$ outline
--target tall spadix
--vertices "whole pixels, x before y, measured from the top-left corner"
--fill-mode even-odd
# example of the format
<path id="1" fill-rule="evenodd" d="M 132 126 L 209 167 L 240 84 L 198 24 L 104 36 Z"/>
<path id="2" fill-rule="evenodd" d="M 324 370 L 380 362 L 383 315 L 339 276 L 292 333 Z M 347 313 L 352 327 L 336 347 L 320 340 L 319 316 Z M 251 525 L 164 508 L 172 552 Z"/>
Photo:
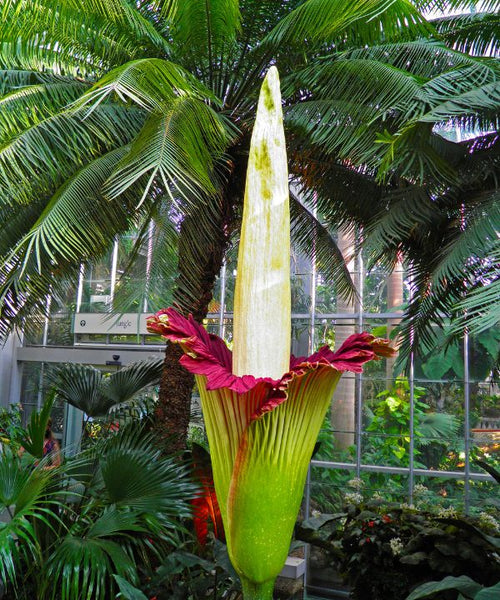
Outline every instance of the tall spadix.
<path id="1" fill-rule="evenodd" d="M 269 70 L 262 85 L 250 147 L 246 184 L 234 303 L 233 342 L 233 373 L 238 376 L 249 375 L 279 379 L 289 369 L 291 334 L 290 245 L 290 230 L 288 172 L 278 70 L 273 66 Z"/>

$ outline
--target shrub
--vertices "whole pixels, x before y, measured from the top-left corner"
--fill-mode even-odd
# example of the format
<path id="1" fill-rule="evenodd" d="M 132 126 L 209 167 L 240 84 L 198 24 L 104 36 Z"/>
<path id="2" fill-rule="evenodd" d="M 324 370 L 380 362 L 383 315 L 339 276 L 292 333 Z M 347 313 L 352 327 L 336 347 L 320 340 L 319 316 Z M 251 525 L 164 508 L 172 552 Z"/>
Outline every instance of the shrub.
<path id="1" fill-rule="evenodd" d="M 324 515 L 305 521 L 298 526 L 297 537 L 326 551 L 352 588 L 352 596 L 357 600 L 401 600 L 418 584 L 447 576 L 465 575 L 473 577 L 480 585 L 491 586 L 500 579 L 500 536 L 482 530 L 480 520 L 458 516 L 452 509 L 437 515 L 379 501 L 374 501 L 359 505 L 350 505 L 345 512 L 332 515 Z"/>

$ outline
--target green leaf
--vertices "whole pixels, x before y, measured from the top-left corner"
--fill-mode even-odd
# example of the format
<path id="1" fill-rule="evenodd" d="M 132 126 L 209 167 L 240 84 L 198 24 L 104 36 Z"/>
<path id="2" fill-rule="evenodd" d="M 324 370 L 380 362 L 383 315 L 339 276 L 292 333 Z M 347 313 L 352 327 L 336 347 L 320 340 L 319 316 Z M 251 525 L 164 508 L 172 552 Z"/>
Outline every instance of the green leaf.
<path id="1" fill-rule="evenodd" d="M 118 575 L 114 574 L 113 576 L 119 587 L 120 591 L 119 597 L 121 597 L 127 600 L 149 600 L 142 591 L 135 587 L 122 577 Z"/>
<path id="2" fill-rule="evenodd" d="M 26 431 L 26 435 L 21 437 L 20 441 L 25 450 L 38 459 L 42 459 L 44 446 L 45 434 L 51 411 L 54 403 L 55 395 L 51 394 L 45 402 L 40 412 L 33 410 L 30 417 L 30 422 L 27 427 Z"/>
<path id="3" fill-rule="evenodd" d="M 482 589 L 474 598 L 474 600 L 497 600 L 500 595 L 500 582 L 493 586 Z"/>
<path id="4" fill-rule="evenodd" d="M 421 598 L 428 598 L 439 592 L 449 590 L 456 590 L 460 592 L 468 598 L 474 598 L 475 594 L 482 589 L 482 586 L 466 576 L 462 576 L 458 577 L 447 577 L 440 581 L 434 581 L 423 584 L 415 589 L 405 600 L 417 600 Z"/>

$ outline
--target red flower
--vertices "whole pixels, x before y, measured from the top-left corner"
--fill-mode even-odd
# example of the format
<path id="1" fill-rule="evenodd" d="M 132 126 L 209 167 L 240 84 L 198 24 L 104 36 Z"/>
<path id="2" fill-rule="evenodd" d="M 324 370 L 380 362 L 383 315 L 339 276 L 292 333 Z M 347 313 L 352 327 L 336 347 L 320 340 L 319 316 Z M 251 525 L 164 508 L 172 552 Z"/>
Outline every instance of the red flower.
<path id="1" fill-rule="evenodd" d="M 383 514 L 382 519 L 385 523 L 389 523 L 393 521 L 392 520 L 389 516 L 390 515 L 384 515 Z"/>
<path id="2" fill-rule="evenodd" d="M 308 357 L 290 357 L 290 370 L 278 380 L 267 378 L 257 378 L 250 375 L 239 377 L 232 373 L 232 354 L 223 340 L 205 330 L 203 326 L 196 322 L 191 315 L 186 319 L 173 308 L 161 309 L 154 315 L 147 318 L 148 332 L 159 334 L 173 342 L 179 342 L 185 353 L 180 362 L 190 373 L 206 376 L 206 390 L 225 388 L 241 394 L 254 390 L 260 398 L 251 420 L 260 418 L 265 413 L 273 410 L 287 399 L 287 391 L 292 381 L 310 371 L 319 369 L 332 368 L 339 372 L 350 371 L 356 373 L 362 372 L 362 365 L 368 361 L 394 355 L 395 351 L 386 340 L 378 339 L 365 332 L 350 336 L 335 353 L 326 345 Z"/>
<path id="3" fill-rule="evenodd" d="M 206 544 L 208 535 L 208 524 L 212 524 L 214 536 L 221 541 L 225 541 L 225 535 L 222 521 L 222 517 L 216 496 L 209 454 L 200 446 L 193 444 L 193 465 L 194 475 L 201 487 L 200 493 L 196 498 L 192 500 L 194 525 L 195 531 L 199 542 L 202 546 Z"/>
<path id="4" fill-rule="evenodd" d="M 369 527 L 374 527 L 375 523 L 373 520 L 371 520 L 367 522 L 368 526 Z"/>

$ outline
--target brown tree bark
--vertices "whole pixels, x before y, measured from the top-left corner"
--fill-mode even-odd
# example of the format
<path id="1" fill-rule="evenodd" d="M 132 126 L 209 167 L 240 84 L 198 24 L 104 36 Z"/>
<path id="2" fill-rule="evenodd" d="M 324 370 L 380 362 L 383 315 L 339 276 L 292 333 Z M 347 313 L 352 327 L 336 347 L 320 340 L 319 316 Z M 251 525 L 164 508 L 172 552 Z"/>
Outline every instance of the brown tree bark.
<path id="1" fill-rule="evenodd" d="M 403 280 L 404 272 L 402 260 L 398 259 L 392 271 L 387 280 L 387 311 L 392 312 L 396 311 L 402 312 L 400 307 L 403 303 L 403 291 L 404 287 Z M 394 371 L 394 366 L 396 362 L 396 357 L 386 358 L 386 370 L 387 384 L 388 388 L 392 386 L 394 378 L 398 376 Z M 391 332 L 399 323 L 401 319 L 389 319 L 387 325 L 387 337 L 389 337 Z M 399 342 L 395 340 L 396 345 Z"/>
<path id="2" fill-rule="evenodd" d="M 333 395 L 331 413 L 331 423 L 334 434 L 334 445 L 337 450 L 344 450 L 353 444 L 355 440 L 355 396 L 356 384 L 354 374 L 346 372 L 340 380 Z M 337 244 L 343 255 L 352 276 L 354 272 L 355 239 L 352 231 L 340 228 L 338 232 L 338 239 Z M 335 330 L 335 348 L 338 349 L 349 336 L 355 333 L 355 319 L 354 318 L 341 320 Z M 337 298 L 337 312 L 345 314 L 355 313 L 356 308 L 355 303 Z"/>
<path id="3" fill-rule="evenodd" d="M 178 256 L 179 275 L 174 293 L 174 306 L 185 315 L 192 314 L 195 320 L 201 323 L 206 317 L 213 292 L 215 281 L 219 274 L 231 234 L 237 223 L 235 207 L 242 202 L 246 156 L 244 161 L 235 161 L 226 188 L 226 195 L 218 199 L 206 198 L 204 203 L 200 203 L 200 208 L 186 216 L 181 225 Z M 195 378 L 178 363 L 183 352 L 174 344 L 168 343 L 165 352 L 165 358 L 153 428 L 160 446 L 167 452 L 182 452 L 186 447 L 191 405 L 191 397 Z"/>
<path id="4" fill-rule="evenodd" d="M 179 274 L 174 298 L 176 307 L 185 315 L 191 314 L 200 323 L 206 317 L 215 282 L 220 271 L 225 250 L 228 242 L 227 233 L 228 228 L 227 215 L 221 204 L 204 211 L 198 211 L 186 217 L 181 226 L 179 249 Z M 190 416 L 191 398 L 194 382 L 194 376 L 186 371 L 179 363 L 183 351 L 176 345 L 169 342 L 166 347 L 164 365 L 160 385 L 158 405 L 155 411 L 155 432 L 162 448 L 169 452 L 179 452 L 185 449 Z"/>

